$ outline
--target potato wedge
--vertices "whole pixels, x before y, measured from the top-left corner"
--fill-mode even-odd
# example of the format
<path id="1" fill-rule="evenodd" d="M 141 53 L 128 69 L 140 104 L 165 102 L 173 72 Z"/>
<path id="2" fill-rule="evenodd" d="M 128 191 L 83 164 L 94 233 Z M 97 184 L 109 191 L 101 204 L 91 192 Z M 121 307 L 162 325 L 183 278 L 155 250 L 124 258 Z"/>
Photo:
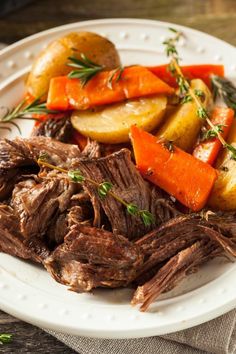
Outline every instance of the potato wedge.
<path id="1" fill-rule="evenodd" d="M 34 63 L 28 78 L 26 85 L 29 93 L 36 97 L 38 97 L 47 94 L 50 78 L 67 74 L 73 69 L 66 65 L 70 56 L 80 57 L 81 53 L 85 54 L 89 59 L 98 64 L 101 65 L 108 69 L 112 69 L 120 65 L 119 55 L 113 43 L 112 43 L 107 39 L 97 34 L 89 32 L 81 32 L 77 33 L 70 33 L 63 37 L 56 40 L 49 44 L 45 50 L 41 52 Z"/>
<path id="2" fill-rule="evenodd" d="M 151 131 L 159 125 L 161 121 L 165 111 L 167 103 L 167 98 L 164 96 L 153 96 L 150 97 L 132 100 L 118 104 L 107 106 L 95 111 L 75 111 L 73 114 L 71 119 L 73 127 L 78 130 L 81 134 L 103 143 L 115 144 L 129 141 L 129 133 L 131 125 L 135 124 L 147 131 Z"/>
<path id="3" fill-rule="evenodd" d="M 227 149 L 223 149 L 219 155 L 216 163 L 216 167 L 219 171 L 219 175 L 216 181 L 210 197 L 208 202 L 209 206 L 215 209 L 226 210 L 236 210 L 236 161 L 231 158 L 231 154 Z M 236 149 L 236 121 L 234 121 L 232 126 L 230 132 L 227 142 L 233 145 Z"/>
<path id="4" fill-rule="evenodd" d="M 195 102 L 191 101 L 183 104 L 179 106 L 179 107 L 175 112 L 168 116 L 166 120 L 158 131 L 157 136 L 174 142 L 177 146 L 186 151 L 191 151 L 195 143 L 200 130 L 202 125 L 202 121 L 197 115 L 197 108 Z M 212 101 L 210 92 L 208 88 L 203 81 L 199 79 L 191 80 L 191 85 L 192 89 L 197 90 L 201 90 L 204 94 L 203 100 L 203 105 L 206 109 L 210 105 Z"/>

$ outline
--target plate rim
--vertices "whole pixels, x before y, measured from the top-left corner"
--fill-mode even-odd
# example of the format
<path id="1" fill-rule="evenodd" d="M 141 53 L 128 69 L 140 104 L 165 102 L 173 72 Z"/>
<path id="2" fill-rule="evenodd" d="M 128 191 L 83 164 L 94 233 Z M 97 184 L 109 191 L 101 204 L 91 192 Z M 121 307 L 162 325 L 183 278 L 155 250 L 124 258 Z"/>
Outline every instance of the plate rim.
<path id="1" fill-rule="evenodd" d="M 156 20 L 148 19 L 131 18 L 127 17 L 128 18 L 101 18 L 93 20 L 77 21 L 78 22 L 69 23 L 44 30 L 28 36 L 7 46 L 7 47 L 0 50 L 0 57 L 7 55 L 8 53 L 16 50 L 19 46 L 23 46 L 29 42 L 33 42 L 39 38 L 37 37 L 42 37 L 55 33 L 59 31 L 65 31 L 68 29 L 75 27 L 80 24 L 86 24 L 90 25 L 97 24 L 104 24 L 104 22 L 108 24 L 121 23 L 137 24 L 141 25 L 148 24 L 153 24 L 153 25 L 157 24 L 163 27 L 173 27 L 173 25 L 181 29 L 189 31 L 196 34 L 200 33 L 205 36 L 215 40 L 219 41 L 223 44 L 235 49 L 235 46 L 221 39 L 209 34 L 193 28 L 174 23 Z"/>

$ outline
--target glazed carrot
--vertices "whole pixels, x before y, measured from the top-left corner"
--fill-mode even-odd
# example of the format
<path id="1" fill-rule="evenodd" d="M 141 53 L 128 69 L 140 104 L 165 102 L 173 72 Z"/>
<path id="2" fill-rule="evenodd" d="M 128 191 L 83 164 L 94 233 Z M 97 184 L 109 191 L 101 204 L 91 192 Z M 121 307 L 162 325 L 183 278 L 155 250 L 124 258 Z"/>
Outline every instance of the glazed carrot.
<path id="1" fill-rule="evenodd" d="M 206 203 L 212 188 L 217 177 L 217 173 L 215 169 L 209 165 L 197 159 L 191 155 L 174 146 L 172 151 L 172 145 L 170 146 L 162 141 L 159 140 L 154 136 L 142 130 L 135 126 L 131 126 L 131 139 L 133 146 L 137 167 L 142 176 L 155 184 L 167 192 L 193 211 L 198 211 L 203 208 Z"/>
<path id="2" fill-rule="evenodd" d="M 205 141 L 200 142 L 195 148 L 193 152 L 193 156 L 194 156 L 200 160 L 209 164 L 213 165 L 222 146 L 222 145 L 218 138 L 214 137 L 209 139 Z M 227 137 L 234 119 L 234 112 L 232 109 L 224 107 L 215 107 L 212 113 L 211 120 L 214 125 L 221 124 L 220 128 L 222 129 L 221 135 L 225 140 Z"/>
<path id="3" fill-rule="evenodd" d="M 224 76 L 224 67 L 223 65 L 201 64 L 203 65 L 198 65 L 182 66 L 181 68 L 183 73 L 186 78 L 190 80 L 198 78 L 203 80 L 210 89 L 211 85 L 211 80 L 210 76 L 213 74 L 220 76 Z M 173 87 L 178 87 L 176 80 L 173 75 L 172 75 L 168 69 L 168 65 L 159 65 L 161 66 L 148 67 L 148 69 L 158 77 L 169 85 Z"/>
<path id="4" fill-rule="evenodd" d="M 101 72 L 92 78 L 86 85 L 82 86 L 80 79 L 68 79 L 66 85 L 66 92 L 69 102 L 70 107 L 74 109 L 86 109 L 95 106 L 103 105 L 109 103 L 113 103 L 125 100 L 125 95 L 122 86 L 114 81 L 111 89 L 108 84 L 109 76 L 112 74 L 109 72 Z M 49 92 L 51 87 L 51 82 L 50 84 Z"/>
<path id="5" fill-rule="evenodd" d="M 64 76 L 59 78 L 57 77 L 52 79 L 54 84 L 50 85 L 50 89 L 48 93 L 47 104 L 48 108 L 54 110 L 69 110 L 69 102 L 68 98 L 66 94 L 66 85 L 68 80 L 66 76 Z"/>
<path id="6" fill-rule="evenodd" d="M 121 85 L 125 94 L 125 98 L 132 98 L 150 95 L 155 94 L 165 94 L 169 95 L 174 93 L 173 89 L 144 67 L 140 66 L 134 66 L 125 68 L 122 74 L 121 80 L 117 82 Z"/>
<path id="7" fill-rule="evenodd" d="M 118 102 L 122 101 L 129 98 L 134 98 L 156 94 L 172 94 L 175 90 L 165 83 L 144 67 L 140 66 L 133 66 L 131 67 L 126 67 L 120 76 L 118 81 L 116 76 L 112 82 L 112 88 L 109 84 L 109 80 L 113 72 L 109 71 L 100 72 L 90 80 L 84 87 L 79 79 L 70 79 L 66 77 L 61 77 L 51 78 L 47 103 L 47 108 L 52 109 L 68 110 L 69 109 L 87 109 L 96 106 Z"/>

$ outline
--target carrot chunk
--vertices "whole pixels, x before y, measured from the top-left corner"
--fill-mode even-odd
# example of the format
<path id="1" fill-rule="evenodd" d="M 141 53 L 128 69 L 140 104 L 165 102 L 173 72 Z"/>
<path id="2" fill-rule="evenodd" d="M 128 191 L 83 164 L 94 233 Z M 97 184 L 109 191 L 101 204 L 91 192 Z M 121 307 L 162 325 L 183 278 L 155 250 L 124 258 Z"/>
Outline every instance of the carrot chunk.
<path id="1" fill-rule="evenodd" d="M 207 163 L 213 165 L 215 161 L 222 146 L 221 142 L 220 142 L 218 137 L 214 137 L 204 141 L 200 141 L 195 148 L 193 152 L 193 156 L 194 156 L 202 161 Z M 234 116 L 234 112 L 232 109 L 225 107 L 217 107 L 212 111 L 211 122 L 215 125 L 221 124 L 220 125 L 222 132 L 220 133 L 223 138 L 226 139 L 230 130 L 230 128 L 233 122 Z"/>
<path id="2" fill-rule="evenodd" d="M 56 77 L 51 79 L 50 84 L 50 89 L 48 93 L 47 104 L 48 109 L 55 110 L 68 110 L 69 108 L 69 102 L 68 98 L 66 94 L 66 85 L 68 80 L 66 76 L 64 77 Z"/>
<path id="3" fill-rule="evenodd" d="M 217 173 L 215 169 L 209 165 L 199 160 L 191 155 L 176 147 L 168 148 L 168 144 L 159 140 L 154 136 L 142 130 L 135 126 L 131 126 L 131 139 L 133 146 L 136 163 L 138 169 L 143 177 L 147 179 L 164 190 L 193 211 L 198 211 L 203 208 L 206 203 L 215 181 L 217 177 Z"/>
<path id="4" fill-rule="evenodd" d="M 47 108 L 52 109 L 68 110 L 69 109 L 86 109 L 101 105 L 109 104 L 122 101 L 126 99 L 152 95 L 153 94 L 160 94 L 169 95 L 174 93 L 174 89 L 157 77 L 147 69 L 141 66 L 134 66 L 130 67 L 126 67 L 118 80 L 116 75 L 111 83 L 110 80 L 111 76 L 114 71 L 108 71 L 100 72 L 90 80 L 84 87 L 79 79 L 70 79 L 66 77 L 51 78 L 47 103 Z"/>
<path id="5" fill-rule="evenodd" d="M 224 76 L 224 65 L 202 64 L 200 65 L 196 65 L 182 66 L 181 69 L 185 77 L 189 80 L 195 79 L 198 78 L 205 82 L 206 85 L 210 88 L 211 88 L 211 75 L 213 74 L 219 76 Z M 172 75 L 168 69 L 168 64 L 157 66 L 147 68 L 159 78 L 168 84 L 173 87 L 178 87 L 175 77 Z"/>

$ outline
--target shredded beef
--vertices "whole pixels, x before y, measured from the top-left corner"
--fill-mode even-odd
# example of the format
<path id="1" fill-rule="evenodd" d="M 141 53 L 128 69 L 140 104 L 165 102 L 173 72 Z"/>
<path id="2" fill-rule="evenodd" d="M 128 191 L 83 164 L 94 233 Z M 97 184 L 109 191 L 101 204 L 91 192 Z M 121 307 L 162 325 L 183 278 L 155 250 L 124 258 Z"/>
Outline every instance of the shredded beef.
<path id="1" fill-rule="evenodd" d="M 225 252 L 231 256 L 236 256 L 236 213 L 209 212 L 196 214 L 184 214 L 179 212 L 166 194 L 156 187 L 143 180 L 132 161 L 130 150 L 124 149 L 102 158 L 103 146 L 91 140 L 81 154 L 77 146 L 62 143 L 44 136 L 36 136 L 28 139 L 0 140 L 0 200 L 4 200 L 6 204 L 0 204 L 0 250 L 19 257 L 43 263 L 52 276 L 59 282 L 78 292 L 90 290 L 97 287 L 118 287 L 139 285 L 133 297 L 133 304 L 139 304 L 144 312 L 158 296 L 177 285 L 189 272 L 193 272 L 197 267 L 208 260 Z M 98 186 L 86 180 L 82 184 L 71 182 L 66 174 L 42 168 L 40 172 L 36 161 L 42 153 L 47 153 L 48 162 L 66 169 L 79 169 L 84 176 L 98 183 L 108 182 L 112 184 L 112 192 L 126 202 L 136 205 L 139 210 L 148 210 L 155 216 L 155 223 L 146 227 L 140 217 L 129 214 L 122 203 L 109 194 L 104 199 L 98 196 Z M 61 139 L 67 128 L 61 123 L 60 133 L 52 123 L 51 129 L 49 123 L 41 126 L 44 135 L 49 128 L 57 139 Z"/>
<path id="2" fill-rule="evenodd" d="M 96 141 L 88 139 L 87 145 L 86 146 L 82 152 L 82 157 L 86 158 L 90 158 L 90 159 L 94 158 L 98 158 L 101 157 L 101 145 Z"/>
<path id="3" fill-rule="evenodd" d="M 56 141 L 49 138 L 41 137 L 35 137 L 28 139 L 16 138 L 12 141 L 5 139 L 0 140 L 0 200 L 2 201 L 10 197 L 10 196 L 15 184 L 23 178 L 21 177 L 30 174 L 37 174 L 39 170 L 37 163 L 37 160 L 42 153 L 47 153 L 50 162 L 58 166 L 66 168 L 70 168 L 76 159 L 80 157 L 80 152 L 77 146 L 65 144 Z"/>
<path id="4" fill-rule="evenodd" d="M 130 150 L 124 149 L 123 150 L 103 158 L 93 160 L 89 159 L 84 159 L 80 160 L 79 167 L 83 174 L 99 183 L 106 181 L 110 182 L 113 186 L 112 191 L 128 203 L 133 203 L 141 210 L 148 210 L 154 214 L 155 218 L 155 225 L 151 225 L 146 227 L 140 217 L 131 215 L 127 212 L 125 207 L 111 196 L 107 195 L 104 199 L 99 198 L 96 187 L 88 182 L 85 182 L 85 188 L 90 196 L 94 207 L 95 219 L 94 226 L 101 227 L 102 223 L 102 210 L 108 219 L 114 232 L 121 234 L 131 239 L 137 238 L 143 235 L 150 229 L 171 218 L 176 213 L 176 209 L 172 207 L 171 202 L 164 199 L 161 193 L 156 189 L 151 190 L 149 186 L 143 179 L 130 159 Z"/>
<path id="5" fill-rule="evenodd" d="M 160 268 L 154 277 L 143 285 L 137 288 L 134 294 L 132 301 L 132 305 L 140 304 L 140 311 L 146 311 L 151 304 L 159 295 L 180 282 L 192 269 L 201 264 L 221 253 L 218 245 L 211 241 L 207 240 L 202 240 L 196 242 L 192 245 L 181 251 L 176 255 L 171 258 L 164 266 Z"/>
<path id="6" fill-rule="evenodd" d="M 104 287 L 115 287 L 128 285 L 135 276 L 137 270 L 142 263 L 143 257 L 137 246 L 130 242 L 122 236 L 116 235 L 110 232 L 100 229 L 80 224 L 76 224 L 71 228 L 62 245 L 57 247 L 55 251 L 45 260 L 45 267 L 57 281 L 70 287 L 70 289 L 78 292 L 85 291 L 90 291 L 91 289 L 99 286 Z"/>
<path id="7" fill-rule="evenodd" d="M 71 139 L 72 135 L 73 129 L 70 118 L 68 114 L 63 117 L 57 118 L 53 117 L 41 122 L 37 125 L 34 128 L 32 132 L 31 136 L 40 136 L 49 137 L 64 143 L 69 143 Z"/>
<path id="8" fill-rule="evenodd" d="M 230 218 L 229 214 L 223 215 L 212 214 L 210 220 L 203 219 L 199 214 L 192 214 L 188 215 L 181 215 L 176 217 L 161 225 L 159 228 L 155 229 L 137 241 L 136 243 L 145 255 L 145 260 L 143 265 L 138 274 L 138 278 L 136 279 L 136 283 L 143 283 L 143 279 L 149 278 L 149 272 L 152 272 L 153 267 L 157 267 L 180 251 L 189 247 L 198 240 L 205 239 L 210 239 L 220 246 L 222 250 L 223 250 L 233 256 L 236 249 L 236 245 L 233 240 L 236 238 L 236 224 L 232 216 Z M 225 230 L 226 226 L 226 219 L 227 221 L 227 231 Z M 231 233 L 228 232 L 230 228 Z"/>
<path id="9" fill-rule="evenodd" d="M 38 239 L 38 238 L 26 240 L 19 230 L 18 220 L 14 213 L 14 210 L 10 207 L 4 204 L 0 204 L 0 250 L 6 253 L 25 259 L 29 259 L 38 262 L 40 262 L 50 254 L 43 240 Z"/>
<path id="10" fill-rule="evenodd" d="M 49 158 L 52 163 L 58 166 L 70 168 L 71 165 L 74 160 L 75 159 L 80 157 L 80 153 L 79 148 L 75 145 L 65 144 L 47 137 L 40 136 L 27 139 L 20 138 L 18 137 L 11 141 L 7 139 L 0 140 L 0 174 L 3 170 L 7 170 L 24 166 L 31 166 L 37 164 L 37 160 L 42 153 L 47 153 Z"/>
<path id="11" fill-rule="evenodd" d="M 75 192 L 77 186 L 66 178 L 59 178 L 47 176 L 40 183 L 36 183 L 35 180 L 28 180 L 18 183 L 13 191 L 11 203 L 20 221 L 20 230 L 25 237 L 29 238 L 33 236 L 43 236 L 45 233 L 54 216 L 65 211 L 68 207 L 71 197 Z"/>

